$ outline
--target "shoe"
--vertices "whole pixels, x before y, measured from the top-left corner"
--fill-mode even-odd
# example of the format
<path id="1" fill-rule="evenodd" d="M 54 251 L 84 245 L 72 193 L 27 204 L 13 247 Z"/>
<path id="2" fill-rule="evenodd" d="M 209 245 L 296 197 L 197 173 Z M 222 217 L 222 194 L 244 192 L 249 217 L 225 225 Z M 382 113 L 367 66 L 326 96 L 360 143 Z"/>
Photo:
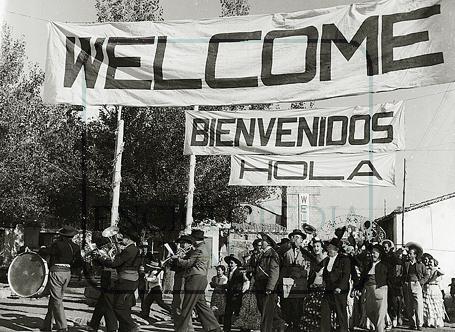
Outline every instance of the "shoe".
<path id="1" fill-rule="evenodd" d="M 90 332 L 97 332 L 98 330 L 98 329 L 94 327 L 89 324 L 85 325 L 81 327 L 83 328 Z"/>

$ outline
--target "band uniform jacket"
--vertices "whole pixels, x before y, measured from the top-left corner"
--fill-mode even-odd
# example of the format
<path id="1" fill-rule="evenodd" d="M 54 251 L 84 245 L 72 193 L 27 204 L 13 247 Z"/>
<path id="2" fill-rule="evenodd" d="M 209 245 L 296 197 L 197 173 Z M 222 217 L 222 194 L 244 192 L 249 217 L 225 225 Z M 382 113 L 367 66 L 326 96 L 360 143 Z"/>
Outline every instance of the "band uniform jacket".
<path id="1" fill-rule="evenodd" d="M 139 277 L 139 267 L 141 263 L 141 257 L 138 248 L 134 244 L 130 244 L 123 249 L 119 254 L 117 254 L 112 262 L 106 260 L 102 264 L 108 267 L 115 268 L 117 271 L 119 278 L 131 281 L 138 281 Z"/>
<path id="2" fill-rule="evenodd" d="M 70 238 L 65 237 L 61 237 L 52 243 L 51 246 L 42 248 L 39 250 L 39 254 L 43 256 L 50 256 L 49 266 L 51 267 L 56 264 L 67 264 L 73 267 L 79 267 L 82 263 L 81 251 L 79 245 L 75 244 Z"/>
<path id="3" fill-rule="evenodd" d="M 300 248 L 291 246 L 287 251 L 283 253 L 281 261 L 280 274 L 280 281 L 282 282 L 284 278 L 291 278 L 294 280 L 294 284 L 291 289 L 290 293 L 288 297 L 291 298 L 299 298 L 304 297 L 307 289 L 308 270 L 306 268 L 310 261 L 310 257 Z"/>
<path id="4" fill-rule="evenodd" d="M 183 258 L 177 258 L 174 263 L 174 266 L 178 268 L 185 268 L 185 277 L 196 275 L 202 275 L 207 276 L 209 266 L 210 254 L 206 245 L 204 241 L 200 243 L 195 245 L 195 248 L 187 253 Z"/>
<path id="5" fill-rule="evenodd" d="M 272 291 L 276 289 L 275 288 L 279 279 L 279 256 L 273 248 L 269 248 L 269 249 L 261 254 L 257 262 L 255 277 L 257 281 L 261 281 L 267 280 L 266 286 L 266 290 Z"/>
<path id="6" fill-rule="evenodd" d="M 327 291 L 333 291 L 337 288 L 341 289 L 342 292 L 347 293 L 349 292 L 350 285 L 349 280 L 350 280 L 351 266 L 349 257 L 343 254 L 338 253 L 333 265 L 331 272 L 327 271 L 327 266 L 329 262 L 329 256 L 326 257 L 321 263 L 323 269 L 323 278 Z"/>
<path id="7" fill-rule="evenodd" d="M 427 269 L 424 264 L 420 262 L 416 262 L 416 267 L 417 277 L 421 286 L 422 286 L 427 282 L 429 278 L 429 274 Z M 411 264 L 408 260 L 403 265 L 403 282 L 406 282 L 408 277 L 409 269 L 409 268 Z"/>

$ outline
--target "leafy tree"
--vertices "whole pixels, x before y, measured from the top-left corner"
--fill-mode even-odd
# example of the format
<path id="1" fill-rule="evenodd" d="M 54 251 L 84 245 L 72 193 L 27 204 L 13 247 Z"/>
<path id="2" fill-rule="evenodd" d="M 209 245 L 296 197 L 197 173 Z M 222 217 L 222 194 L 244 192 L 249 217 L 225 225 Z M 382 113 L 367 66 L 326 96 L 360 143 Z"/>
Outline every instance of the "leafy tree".
<path id="1" fill-rule="evenodd" d="M 221 17 L 232 16 L 238 16 L 249 15 L 250 9 L 250 8 L 249 4 L 247 0 L 220 0 L 221 6 Z"/>
<path id="2" fill-rule="evenodd" d="M 190 157 L 183 155 L 184 137 L 184 110 L 180 108 L 163 108 L 151 107 L 145 108 L 125 107 L 122 113 L 125 124 L 124 139 L 125 143 L 122 162 L 121 206 L 139 206 L 151 202 L 166 202 L 177 205 L 183 210 L 186 196 Z M 254 202 L 269 195 L 269 189 L 256 187 L 228 187 L 229 173 L 229 156 L 197 156 L 196 187 L 194 201 L 194 217 L 201 219 L 206 217 L 221 220 L 230 219 L 231 210 L 242 202 Z M 114 133 L 116 126 L 116 114 L 112 112 L 103 112 L 98 122 L 90 125 L 89 151 L 89 159 L 93 162 L 89 171 L 89 178 L 93 178 L 93 190 L 100 201 L 109 202 L 109 197 L 112 167 L 110 162 L 113 158 L 114 144 Z M 123 21 L 162 20 L 162 10 L 158 1 L 146 2 L 148 4 L 152 3 L 155 12 L 143 12 L 134 9 L 137 3 L 127 1 L 97 0 L 98 21 Z M 251 108 L 256 106 L 225 106 L 224 109 Z M 245 14 L 249 9 L 244 0 L 242 9 Z M 213 107 L 201 107 L 201 110 L 213 109 Z"/>
<path id="3" fill-rule="evenodd" d="M 159 0 L 96 0 L 95 7 L 97 11 L 98 19 L 101 22 L 143 21 L 162 21 L 163 10 Z"/>
<path id="4" fill-rule="evenodd" d="M 25 41 L 13 39 L 10 27 L 4 25 L 2 31 L 2 39 L 0 61 L 0 138 L 1 142 L 0 147 L 0 213 L 5 220 L 16 222 L 30 222 L 73 221 L 78 219 L 78 192 L 77 188 L 78 152 L 76 146 L 79 129 L 77 119 L 69 113 L 67 108 L 62 106 L 49 106 L 43 104 L 39 94 L 45 74 L 35 65 L 29 64 L 25 55 Z"/>

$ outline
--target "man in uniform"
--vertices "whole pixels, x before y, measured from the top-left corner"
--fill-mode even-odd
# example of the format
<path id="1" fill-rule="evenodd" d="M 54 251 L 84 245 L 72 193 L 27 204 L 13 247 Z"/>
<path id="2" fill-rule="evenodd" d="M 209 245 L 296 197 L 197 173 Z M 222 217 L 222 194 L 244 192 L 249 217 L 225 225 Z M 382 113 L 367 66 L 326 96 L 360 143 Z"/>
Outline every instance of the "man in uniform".
<path id="1" fill-rule="evenodd" d="M 188 324 L 192 317 L 192 311 L 195 309 L 205 331 L 221 331 L 218 321 L 207 303 L 205 296 L 205 290 L 208 284 L 207 275 L 210 255 L 204 240 L 204 231 L 196 229 L 192 231 L 191 236 L 194 240 L 194 250 L 190 251 L 183 259 L 176 255 L 173 258 L 173 263 L 177 267 L 186 269 L 184 284 L 184 295 L 181 314 L 175 321 L 175 331 L 180 332 L 186 332 L 188 328 Z"/>
<path id="2" fill-rule="evenodd" d="M 172 308 L 171 313 L 175 323 L 180 316 L 182 312 L 182 307 L 184 295 L 184 286 L 186 269 L 182 267 L 176 267 L 177 260 L 172 260 L 170 268 L 175 272 L 174 275 L 173 292 L 172 290 L 173 298 L 171 306 Z M 194 240 L 191 236 L 187 235 L 181 235 L 176 241 L 179 247 L 179 250 L 184 253 L 192 249 L 194 244 Z M 187 328 L 187 332 L 194 332 L 194 328 L 192 323 L 192 319 L 190 319 Z M 182 258 L 186 257 L 182 254 Z"/>
<path id="3" fill-rule="evenodd" d="M 264 233 L 260 233 L 262 240 L 262 252 L 257 262 L 255 274 L 255 291 L 257 300 L 258 308 L 261 314 L 261 332 L 268 332 L 273 331 L 274 325 L 273 327 L 274 318 L 277 319 L 277 293 L 276 288 L 279 277 L 279 258 L 277 252 L 272 248 L 276 246 L 275 242 L 271 237 Z"/>
<path id="4" fill-rule="evenodd" d="M 136 303 L 134 292 L 138 288 L 139 276 L 139 268 L 141 261 L 139 250 L 135 245 L 139 240 L 139 235 L 133 228 L 124 228 L 120 228 L 119 233 L 123 236 L 122 243 L 124 247 L 122 251 L 116 254 L 113 261 L 106 260 L 102 260 L 101 264 L 107 267 L 115 268 L 117 271 L 118 278 L 113 287 L 113 290 L 102 294 L 103 298 L 100 299 L 105 307 L 105 316 L 107 331 L 116 331 L 118 322 L 118 332 L 137 332 L 139 329 L 131 317 L 131 309 Z"/>
<path id="5" fill-rule="evenodd" d="M 59 237 L 50 247 L 40 248 L 39 255 L 49 255 L 50 259 L 49 280 L 48 285 L 50 293 L 48 306 L 48 310 L 40 330 L 43 331 L 52 331 L 52 317 L 55 321 L 57 330 L 60 332 L 68 331 L 66 318 L 64 310 L 63 301 L 64 292 L 68 285 L 71 278 L 71 266 L 78 266 L 82 261 L 80 247 L 76 244 L 72 242 L 72 238 L 79 232 L 71 226 L 64 225 L 58 232 Z"/>

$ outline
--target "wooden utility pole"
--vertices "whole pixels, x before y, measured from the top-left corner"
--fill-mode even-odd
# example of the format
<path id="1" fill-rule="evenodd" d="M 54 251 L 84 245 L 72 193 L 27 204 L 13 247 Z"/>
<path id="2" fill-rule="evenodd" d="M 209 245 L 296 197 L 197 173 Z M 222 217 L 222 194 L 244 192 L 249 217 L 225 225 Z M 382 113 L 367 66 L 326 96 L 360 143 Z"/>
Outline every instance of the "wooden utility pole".
<path id="1" fill-rule="evenodd" d="M 121 172 L 121 168 L 123 147 L 124 143 L 123 140 L 124 126 L 124 122 L 121 117 L 122 106 L 117 106 L 116 108 L 118 112 L 118 125 L 116 133 L 116 145 L 114 163 L 114 170 L 112 187 L 113 189 L 112 205 L 111 212 L 111 226 L 116 226 L 118 222 L 119 218 L 119 200 L 120 194 Z"/>
<path id="2" fill-rule="evenodd" d="M 190 164 L 188 184 L 187 203 L 186 216 L 185 229 L 184 234 L 190 234 L 191 232 L 193 220 L 193 204 L 195 184 L 194 180 L 195 176 L 196 156 L 192 154 L 190 156 Z M 194 110 L 197 111 L 199 110 L 199 106 L 194 106 Z"/>
<path id="3" fill-rule="evenodd" d="M 403 248 L 405 244 L 404 238 L 405 230 L 404 232 L 405 223 L 404 225 L 405 211 L 405 197 L 406 179 L 406 158 L 404 158 L 403 180 L 403 184 L 402 201 L 402 236 L 401 243 Z"/>
<path id="4" fill-rule="evenodd" d="M 282 186 L 281 189 L 281 205 L 282 203 L 281 210 L 281 226 L 287 228 L 287 186 Z"/>

